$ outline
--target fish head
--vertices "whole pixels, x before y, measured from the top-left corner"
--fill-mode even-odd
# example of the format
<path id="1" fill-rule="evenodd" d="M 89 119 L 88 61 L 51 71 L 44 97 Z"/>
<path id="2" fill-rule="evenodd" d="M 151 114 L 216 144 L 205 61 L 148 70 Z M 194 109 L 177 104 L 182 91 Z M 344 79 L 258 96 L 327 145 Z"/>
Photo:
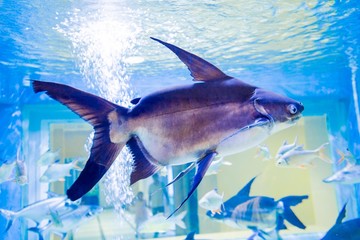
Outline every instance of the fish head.
<path id="1" fill-rule="evenodd" d="M 304 107 L 302 103 L 290 98 L 262 89 L 258 88 L 252 97 L 255 109 L 264 117 L 268 119 L 273 125 L 273 131 L 276 132 L 291 126 L 293 125 L 301 118 Z"/>
<path id="2" fill-rule="evenodd" d="M 276 162 L 276 166 L 281 167 L 285 167 L 289 165 L 286 159 L 282 158 L 278 159 Z"/>
<path id="3" fill-rule="evenodd" d="M 345 168 L 339 171 L 338 171 L 331 176 L 323 180 L 323 182 L 328 183 L 353 183 L 357 181 L 359 181 L 359 172 L 355 172 Z"/>
<path id="4" fill-rule="evenodd" d="M 230 218 L 231 216 L 230 212 L 226 211 L 222 211 L 216 212 L 209 210 L 207 212 L 206 210 L 206 215 L 213 220 L 217 220 L 220 221 L 225 219 L 226 218 Z"/>

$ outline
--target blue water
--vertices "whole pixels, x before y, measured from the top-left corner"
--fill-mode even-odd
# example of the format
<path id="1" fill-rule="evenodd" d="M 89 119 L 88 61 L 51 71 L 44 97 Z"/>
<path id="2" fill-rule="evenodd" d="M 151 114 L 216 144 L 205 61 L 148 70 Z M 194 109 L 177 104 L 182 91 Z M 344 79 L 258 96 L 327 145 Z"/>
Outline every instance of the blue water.
<path id="1" fill-rule="evenodd" d="M 164 40 L 196 54 L 217 66 L 229 75 L 250 83 L 296 99 L 304 103 L 306 117 L 326 115 L 327 130 L 331 145 L 330 152 L 332 158 L 337 160 L 336 149 L 348 150 L 357 158 L 360 153 L 359 76 L 360 6 L 357 0 L 341 1 L 249 1 L 237 0 L 163 1 L 159 0 L 87 1 L 12 1 L 0 0 L 0 157 L 0 163 L 9 163 L 20 157 L 29 165 L 29 184 L 24 186 L 11 183 L 0 184 L 0 208 L 18 210 L 43 196 L 36 182 L 35 166 L 31 161 L 46 150 L 49 144 L 31 123 L 31 119 L 42 118 L 41 114 L 35 111 L 28 113 L 27 109 L 54 103 L 50 98 L 39 97 L 33 93 L 28 80 L 33 79 L 64 83 L 95 94 L 122 105 L 127 106 L 132 98 L 139 97 L 168 86 L 191 83 L 191 78 L 185 66 L 167 49 L 150 39 L 154 37 Z M 105 189 L 108 203 L 118 211 L 133 198 L 133 191 L 125 185 L 129 178 L 122 176 L 120 170 L 115 170 L 105 180 L 110 187 Z M 348 217 L 359 217 L 358 185 L 343 187 L 336 185 L 336 201 L 338 208 L 351 199 Z M 26 221 L 19 221 L 3 236 L 7 239 L 27 239 Z M 51 116 L 55 123 L 57 119 L 79 121 L 70 113 Z M 131 171 L 131 160 L 118 161 L 116 168 Z M 1 219 L 0 232 L 6 221 Z M 334 165 L 334 170 L 342 167 Z"/>

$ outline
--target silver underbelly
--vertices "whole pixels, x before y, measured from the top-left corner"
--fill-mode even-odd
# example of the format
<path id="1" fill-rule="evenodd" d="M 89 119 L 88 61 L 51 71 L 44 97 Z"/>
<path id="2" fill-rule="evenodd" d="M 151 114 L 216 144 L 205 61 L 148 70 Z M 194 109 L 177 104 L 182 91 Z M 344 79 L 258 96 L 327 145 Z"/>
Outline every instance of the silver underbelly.
<path id="1" fill-rule="evenodd" d="M 260 127 L 255 127 L 231 135 L 227 134 L 220 138 L 217 136 L 213 136 L 204 137 L 202 141 L 191 142 L 187 139 L 175 138 L 167 138 L 166 136 L 153 134 L 145 129 L 139 132 L 138 135 L 144 147 L 152 157 L 158 161 L 158 163 L 164 166 L 169 165 L 179 165 L 199 160 L 208 150 L 214 150 L 221 156 L 225 156 L 235 154 L 246 150 L 259 144 L 269 136 L 269 131 L 267 127 L 262 126 Z"/>
<path id="2" fill-rule="evenodd" d="M 268 127 L 264 126 L 260 126 L 262 127 L 254 127 L 248 130 L 242 131 L 227 139 L 223 141 L 218 145 L 217 150 L 218 154 L 222 156 L 226 156 L 235 154 L 249 149 L 258 145 L 266 139 L 269 135 L 269 131 Z"/>

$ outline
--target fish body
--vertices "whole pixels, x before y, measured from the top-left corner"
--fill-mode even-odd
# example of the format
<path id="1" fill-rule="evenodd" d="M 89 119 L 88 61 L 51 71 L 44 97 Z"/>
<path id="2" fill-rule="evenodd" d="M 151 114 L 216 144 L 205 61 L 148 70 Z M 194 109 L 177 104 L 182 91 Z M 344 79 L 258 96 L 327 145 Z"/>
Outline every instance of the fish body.
<path id="1" fill-rule="evenodd" d="M 348 163 L 344 168 L 339 170 L 336 172 L 331 176 L 323 180 L 326 183 L 334 183 L 349 184 L 353 184 L 360 183 L 360 165 L 356 165 L 354 164 Z"/>
<path id="2" fill-rule="evenodd" d="M 272 158 L 269 148 L 265 145 L 263 144 L 258 146 L 258 150 L 256 156 L 254 157 L 262 157 L 263 160 L 266 161 L 271 159 Z"/>
<path id="3" fill-rule="evenodd" d="M 58 163 L 54 163 L 50 165 L 40 178 L 40 182 L 49 182 L 47 183 L 58 181 L 62 181 L 66 180 L 63 178 L 67 176 L 71 176 L 70 174 L 70 170 L 73 169 L 79 170 L 77 167 L 77 161 L 75 161 L 68 163 L 64 164 Z"/>
<path id="4" fill-rule="evenodd" d="M 328 230 L 328 231 L 322 239 L 323 240 L 356 240 L 360 239 L 360 218 L 353 219 L 343 222 L 344 217 L 345 219 L 346 211 L 346 204 L 345 204 L 340 212 L 336 221 L 336 222 L 333 227 Z"/>
<path id="5" fill-rule="evenodd" d="M 60 149 L 54 152 L 53 152 L 49 150 L 40 156 L 40 157 L 37 161 L 37 165 L 40 166 L 47 166 L 52 164 L 60 160 Z"/>
<path id="6" fill-rule="evenodd" d="M 254 178 L 249 181 L 249 183 L 234 196 L 224 202 L 222 212 L 214 213 L 210 211 L 207 211 L 206 215 L 212 219 L 223 223 L 231 227 L 241 229 L 249 229 L 253 230 L 255 234 L 260 236 L 264 239 L 274 239 L 273 237 L 278 235 L 279 230 L 287 228 L 284 224 L 284 219 L 293 225 L 304 230 L 305 225 L 300 221 L 291 209 L 291 207 L 300 204 L 303 200 L 308 198 L 308 196 L 288 196 L 276 201 L 272 198 L 264 196 L 251 196 L 249 195 L 252 183 L 255 178 Z"/>
<path id="7" fill-rule="evenodd" d="M 223 165 L 227 165 L 228 166 L 232 165 L 232 163 L 227 161 L 222 160 L 225 158 L 218 158 L 220 159 L 213 160 L 208 169 L 206 172 L 205 176 L 208 176 L 216 174 L 219 172 L 219 168 Z"/>
<path id="8" fill-rule="evenodd" d="M 186 214 L 186 211 L 184 211 L 178 214 L 178 215 L 168 219 L 162 214 L 164 213 L 159 213 L 150 217 L 139 226 L 138 230 L 140 233 L 157 232 L 166 232 L 170 230 L 174 230 L 176 226 L 176 225 L 183 229 L 186 229 L 186 224 L 182 221 Z"/>
<path id="9" fill-rule="evenodd" d="M 59 235 L 64 239 L 69 231 L 75 230 L 81 225 L 89 221 L 102 212 L 103 208 L 95 205 L 80 205 L 75 209 L 65 214 L 56 216 L 51 219 L 46 225 L 38 227 L 29 228 L 28 230 L 38 233 L 41 240 L 46 233 L 55 233 Z"/>
<path id="10" fill-rule="evenodd" d="M 9 164 L 5 163 L 3 163 L 0 167 L 0 183 L 6 182 L 12 180 L 11 178 L 12 172 L 15 166 L 16 161 L 15 163 L 15 161 Z"/>
<path id="11" fill-rule="evenodd" d="M 291 150 L 295 149 L 295 148 L 299 150 L 302 150 L 302 145 L 297 145 L 297 136 L 294 141 L 295 142 L 291 144 L 287 144 L 287 141 L 284 141 L 283 145 L 279 148 L 276 154 L 275 158 L 278 159 L 282 157 L 283 155 Z"/>
<path id="12" fill-rule="evenodd" d="M 302 202 L 303 200 L 308 198 L 308 196 L 289 196 L 276 201 L 272 198 L 264 196 L 255 196 L 257 197 L 252 197 L 248 200 L 238 205 L 233 209 L 217 216 L 213 216 L 214 219 L 220 220 L 229 226 L 241 229 L 249 228 L 255 232 L 271 233 L 273 230 L 278 231 L 286 228 L 283 221 L 285 219 L 294 225 L 304 230 L 305 225 L 297 218 L 290 208 L 291 206 L 295 206 Z M 206 214 L 211 217 L 210 213 Z"/>
<path id="13" fill-rule="evenodd" d="M 256 89 L 237 80 L 233 79 L 225 81 L 205 83 L 197 83 L 190 86 L 179 87 L 155 93 L 141 99 L 137 105 L 129 112 L 128 123 L 133 129 L 132 133 L 138 137 L 150 156 L 163 166 L 170 165 L 178 165 L 193 162 L 205 155 L 211 149 L 216 149 L 218 156 L 225 156 L 240 152 L 255 146 L 268 137 L 274 130 L 271 122 L 266 122 L 255 108 L 252 97 L 259 97 L 267 94 L 264 90 Z M 114 138 L 121 138 L 116 131 Z M 222 96 L 225 92 L 229 93 L 227 97 Z M 191 99 L 185 103 L 183 99 Z M 209 90 L 213 93 L 208 95 Z M 274 98 L 281 97 L 273 95 Z M 246 119 L 242 116 L 246 114 Z M 216 121 L 213 120 L 216 115 Z"/>
<path id="14" fill-rule="evenodd" d="M 301 103 L 292 99 L 243 82 L 227 75 L 213 65 L 195 55 L 173 45 L 153 38 L 174 52 L 190 71 L 196 82 L 190 85 L 175 87 L 158 91 L 141 98 L 132 101 L 135 105 L 130 109 L 122 107 L 96 96 L 62 84 L 37 81 L 32 81 L 34 92 L 44 92 L 54 99 L 65 105 L 93 126 L 95 131 L 90 157 L 79 177 L 67 191 L 68 197 L 72 200 L 78 199 L 91 189 L 102 177 L 109 168 L 125 145 L 129 148 L 134 160 L 134 168 L 130 178 L 130 184 L 150 176 L 165 166 L 192 163 L 191 167 L 197 166 L 195 177 L 187 197 L 175 211 L 177 211 L 196 189 L 210 165 L 216 156 L 225 156 L 243 151 L 259 144 L 273 133 L 291 126 L 300 118 L 304 107 Z M 177 179 L 186 174 L 183 172 Z"/>
<path id="15" fill-rule="evenodd" d="M 207 210 L 209 210 L 213 212 L 220 211 L 221 207 L 223 203 L 223 198 L 224 194 L 220 195 L 215 188 L 205 194 L 199 201 L 199 206 Z"/>
<path id="16" fill-rule="evenodd" d="M 324 152 L 325 146 L 329 143 L 325 143 L 318 148 L 314 150 L 307 150 L 296 148 L 293 149 L 285 153 L 281 158 L 277 160 L 276 165 L 280 167 L 285 167 L 302 168 L 313 165 L 312 164 L 313 160 L 318 158 L 326 162 L 330 162 L 326 156 Z"/>
<path id="17" fill-rule="evenodd" d="M 237 206 L 232 213 L 231 217 L 238 225 L 249 226 L 253 226 L 259 229 L 270 229 L 272 230 L 276 228 L 277 224 L 277 218 L 278 214 L 280 214 L 284 211 L 284 207 L 282 202 L 276 202 L 273 198 L 265 197 L 256 197 L 249 200 Z"/>
<path id="18" fill-rule="evenodd" d="M 10 228 L 14 220 L 18 218 L 23 218 L 30 219 L 36 223 L 37 224 L 39 224 L 42 220 L 51 218 L 50 217 L 50 211 L 54 211 L 61 208 L 65 207 L 66 199 L 67 198 L 65 196 L 59 197 L 50 198 L 33 203 L 16 212 L 10 211 L 11 210 L 0 209 L 0 214 L 2 214 L 8 221 L 5 232 L 6 231 Z"/>
<path id="19" fill-rule="evenodd" d="M 27 171 L 27 167 L 25 161 L 16 160 L 15 175 L 14 181 L 20 185 L 23 185 L 28 183 Z"/>

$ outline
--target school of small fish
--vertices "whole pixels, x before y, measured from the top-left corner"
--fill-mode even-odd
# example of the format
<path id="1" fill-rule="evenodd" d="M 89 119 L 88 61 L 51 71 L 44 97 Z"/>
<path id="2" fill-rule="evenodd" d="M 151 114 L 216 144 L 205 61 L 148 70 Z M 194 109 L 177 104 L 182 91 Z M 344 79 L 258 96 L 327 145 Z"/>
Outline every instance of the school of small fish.
<path id="1" fill-rule="evenodd" d="M 311 166 L 315 166 L 314 165 L 313 161 L 316 159 L 320 159 L 324 161 L 324 162 L 331 163 L 331 160 L 329 160 L 324 152 L 325 151 L 325 147 L 329 143 L 325 143 L 316 149 L 312 150 L 306 150 L 301 147 L 302 148 L 294 148 L 286 152 L 277 160 L 276 165 L 280 167 L 304 168 Z"/>

